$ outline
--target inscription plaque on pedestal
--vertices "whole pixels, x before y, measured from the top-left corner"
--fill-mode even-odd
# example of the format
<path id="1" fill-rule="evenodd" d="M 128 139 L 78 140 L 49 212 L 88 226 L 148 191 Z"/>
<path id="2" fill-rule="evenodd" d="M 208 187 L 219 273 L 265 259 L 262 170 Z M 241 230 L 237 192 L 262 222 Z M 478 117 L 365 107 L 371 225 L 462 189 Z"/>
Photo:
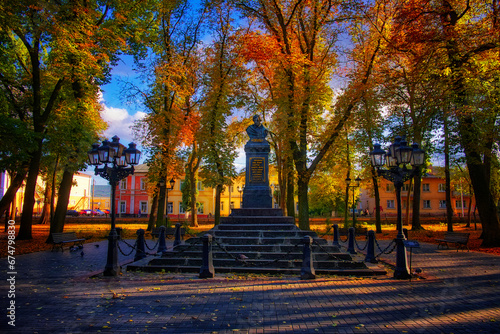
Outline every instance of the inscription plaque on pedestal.
<path id="1" fill-rule="evenodd" d="M 250 167 L 249 165 L 250 171 L 250 175 L 249 182 L 252 183 L 257 183 L 264 182 L 266 181 L 265 172 L 265 158 L 261 157 L 251 157 L 250 159 L 249 157 Z"/>

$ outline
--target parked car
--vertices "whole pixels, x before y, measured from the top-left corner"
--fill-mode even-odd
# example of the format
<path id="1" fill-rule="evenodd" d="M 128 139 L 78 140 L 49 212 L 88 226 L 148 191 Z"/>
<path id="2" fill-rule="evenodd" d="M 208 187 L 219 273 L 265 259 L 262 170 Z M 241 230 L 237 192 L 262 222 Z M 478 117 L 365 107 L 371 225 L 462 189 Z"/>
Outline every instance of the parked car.
<path id="1" fill-rule="evenodd" d="M 96 209 L 95 211 L 95 215 L 99 216 L 103 216 L 107 214 L 105 212 L 100 210 L 101 209 Z"/>
<path id="2" fill-rule="evenodd" d="M 83 209 L 79 211 L 79 214 L 82 215 L 90 216 L 92 215 L 94 216 L 99 214 L 94 210 L 94 211 L 90 209 Z"/>
<path id="3" fill-rule="evenodd" d="M 76 217 L 80 215 L 78 211 L 76 210 L 67 210 L 67 214 L 65 215 L 74 216 Z"/>
<path id="4" fill-rule="evenodd" d="M 104 209 L 103 212 L 107 215 L 111 214 L 110 213 L 110 210 L 108 209 Z"/>
<path id="5" fill-rule="evenodd" d="M 83 209 L 79 211 L 79 214 L 82 215 L 90 215 L 90 210 L 85 210 Z"/>

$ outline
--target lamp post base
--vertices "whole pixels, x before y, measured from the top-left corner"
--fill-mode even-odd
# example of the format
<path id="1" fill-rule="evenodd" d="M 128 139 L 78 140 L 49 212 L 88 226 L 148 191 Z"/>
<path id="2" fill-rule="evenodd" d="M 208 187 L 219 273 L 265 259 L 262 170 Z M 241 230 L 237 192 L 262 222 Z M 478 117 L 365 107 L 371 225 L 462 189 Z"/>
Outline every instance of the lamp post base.
<path id="1" fill-rule="evenodd" d="M 394 270 L 394 279 L 410 279 L 411 277 L 408 266 L 406 248 L 404 244 L 405 236 L 400 232 L 399 232 L 395 241 L 396 243 L 396 266 Z"/>
<path id="2" fill-rule="evenodd" d="M 121 270 L 120 266 L 118 264 L 117 244 L 118 240 L 118 236 L 117 232 L 115 228 L 113 228 L 110 233 L 108 237 L 108 243 L 107 262 L 103 274 L 105 276 L 116 276 L 120 274 Z"/>

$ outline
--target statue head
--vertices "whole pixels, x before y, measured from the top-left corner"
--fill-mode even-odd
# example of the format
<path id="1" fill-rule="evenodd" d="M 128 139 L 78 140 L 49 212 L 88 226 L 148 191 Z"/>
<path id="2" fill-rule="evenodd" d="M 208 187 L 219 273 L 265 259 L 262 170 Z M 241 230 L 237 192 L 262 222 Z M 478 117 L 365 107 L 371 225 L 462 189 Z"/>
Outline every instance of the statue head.
<path id="1" fill-rule="evenodd" d="M 254 115 L 253 118 L 254 123 L 256 126 L 260 126 L 261 124 L 261 119 L 259 115 Z"/>

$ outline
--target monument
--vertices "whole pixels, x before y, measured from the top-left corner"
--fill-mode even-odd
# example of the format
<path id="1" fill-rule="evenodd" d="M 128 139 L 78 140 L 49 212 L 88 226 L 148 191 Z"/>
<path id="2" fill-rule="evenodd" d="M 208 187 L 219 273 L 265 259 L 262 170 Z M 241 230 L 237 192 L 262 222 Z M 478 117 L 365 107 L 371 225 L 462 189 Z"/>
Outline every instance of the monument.
<path id="1" fill-rule="evenodd" d="M 269 170 L 268 159 L 270 150 L 270 146 L 266 139 L 268 133 L 267 129 L 263 126 L 259 115 L 253 115 L 254 124 L 250 125 L 246 130 L 250 140 L 245 144 L 246 162 L 246 166 L 245 185 L 242 198 L 242 208 L 272 208 L 272 198 L 271 189 L 269 186 Z"/>

